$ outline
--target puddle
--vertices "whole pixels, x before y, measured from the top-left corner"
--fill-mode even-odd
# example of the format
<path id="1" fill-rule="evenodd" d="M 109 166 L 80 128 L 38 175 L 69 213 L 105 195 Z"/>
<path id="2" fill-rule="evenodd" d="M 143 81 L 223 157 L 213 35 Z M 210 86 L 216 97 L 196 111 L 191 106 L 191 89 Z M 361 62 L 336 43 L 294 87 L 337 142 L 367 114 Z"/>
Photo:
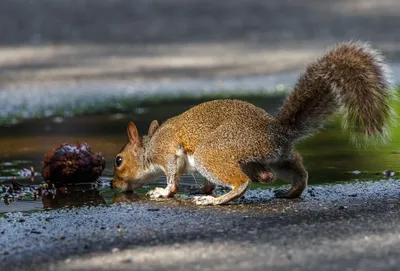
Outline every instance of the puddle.
<path id="1" fill-rule="evenodd" d="M 165 178 L 158 179 L 151 186 L 143 187 L 134 194 L 119 193 L 109 187 L 113 172 L 113 160 L 114 156 L 126 142 L 126 126 L 129 121 L 134 121 L 141 133 L 147 131 L 149 123 L 154 119 L 161 121 L 180 113 L 200 102 L 200 100 L 182 100 L 178 103 L 171 101 L 132 109 L 130 113 L 105 114 L 65 118 L 59 117 L 26 121 L 15 125 L 3 126 L 0 130 L 0 190 L 0 213 L 15 211 L 29 211 L 79 206 L 109 204 L 115 202 L 124 202 L 145 201 L 149 200 L 143 196 L 155 185 L 164 185 Z M 324 184 L 390 178 L 394 178 L 398 175 L 400 158 L 400 130 L 393 132 L 393 141 L 389 146 L 381 148 L 369 148 L 360 150 L 349 144 L 348 136 L 340 130 L 333 121 L 324 128 L 320 133 L 299 143 L 296 147 L 302 155 L 310 176 L 309 184 Z M 50 187 L 46 188 L 40 173 L 42 160 L 45 153 L 61 143 L 76 143 L 77 141 L 89 143 L 94 152 L 101 151 L 106 159 L 106 167 L 102 176 L 96 184 L 87 186 L 78 186 L 64 190 L 55 190 Z M 282 97 L 271 97 L 267 99 L 253 96 L 246 99 L 274 114 L 282 101 Z M 191 189 L 203 182 L 203 178 L 198 174 L 184 176 L 181 182 L 181 192 L 178 196 L 187 197 Z M 266 184 L 253 183 L 250 189 L 258 191 L 270 189 L 274 186 L 278 186 L 286 183 L 278 179 L 274 184 Z M 10 185 L 14 180 L 25 187 L 19 193 L 12 193 L 8 191 Z M 42 193 L 38 193 L 41 184 Z"/>

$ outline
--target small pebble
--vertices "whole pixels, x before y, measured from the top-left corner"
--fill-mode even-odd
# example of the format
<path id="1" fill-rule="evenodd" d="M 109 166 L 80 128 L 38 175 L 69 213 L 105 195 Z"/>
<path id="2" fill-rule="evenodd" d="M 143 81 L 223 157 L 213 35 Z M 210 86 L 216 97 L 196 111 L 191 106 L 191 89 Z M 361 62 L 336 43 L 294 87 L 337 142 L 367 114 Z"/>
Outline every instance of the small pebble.
<path id="1" fill-rule="evenodd" d="M 158 208 L 150 208 L 148 209 L 147 210 L 147 211 L 151 211 L 152 212 L 161 210 Z"/>

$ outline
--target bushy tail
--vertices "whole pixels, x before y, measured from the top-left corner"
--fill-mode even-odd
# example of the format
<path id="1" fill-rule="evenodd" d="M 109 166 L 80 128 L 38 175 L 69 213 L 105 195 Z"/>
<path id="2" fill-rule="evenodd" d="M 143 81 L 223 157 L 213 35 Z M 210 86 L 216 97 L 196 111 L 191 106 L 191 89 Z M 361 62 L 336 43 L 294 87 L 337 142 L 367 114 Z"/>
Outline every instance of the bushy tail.
<path id="1" fill-rule="evenodd" d="M 311 134 L 330 116 L 337 111 L 343 112 L 343 126 L 349 129 L 353 139 L 365 141 L 365 139 L 377 139 L 381 141 L 388 137 L 389 123 L 394 117 L 394 110 L 390 107 L 391 100 L 395 98 L 394 91 L 391 87 L 387 75 L 387 68 L 381 55 L 367 45 L 358 42 L 341 44 L 329 51 L 319 59 L 307 67 L 305 72 L 301 75 L 293 91 L 289 96 L 282 107 L 276 119 L 278 126 L 291 142 Z"/>

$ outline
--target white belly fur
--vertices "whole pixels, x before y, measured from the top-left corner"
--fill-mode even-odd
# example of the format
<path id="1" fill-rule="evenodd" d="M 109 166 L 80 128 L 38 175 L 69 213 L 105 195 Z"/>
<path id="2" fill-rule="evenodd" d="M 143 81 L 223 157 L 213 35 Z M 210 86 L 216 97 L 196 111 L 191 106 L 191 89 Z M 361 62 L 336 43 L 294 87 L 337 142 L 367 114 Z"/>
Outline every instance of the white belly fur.
<path id="1" fill-rule="evenodd" d="M 195 165 L 194 157 L 191 155 L 186 155 L 187 159 L 186 157 L 186 169 L 188 173 L 191 172 L 195 172 L 197 171 Z"/>
<path id="2" fill-rule="evenodd" d="M 193 155 L 186 155 L 187 159 L 187 163 L 186 168 L 192 172 L 194 171 L 198 171 L 196 170 L 196 166 L 195 164 Z"/>
<path id="3" fill-rule="evenodd" d="M 188 155 L 184 152 L 183 148 L 179 147 L 176 152 L 176 155 L 184 160 L 184 164 L 183 173 L 190 173 L 197 172 L 195 165 L 194 157 L 192 155 Z"/>

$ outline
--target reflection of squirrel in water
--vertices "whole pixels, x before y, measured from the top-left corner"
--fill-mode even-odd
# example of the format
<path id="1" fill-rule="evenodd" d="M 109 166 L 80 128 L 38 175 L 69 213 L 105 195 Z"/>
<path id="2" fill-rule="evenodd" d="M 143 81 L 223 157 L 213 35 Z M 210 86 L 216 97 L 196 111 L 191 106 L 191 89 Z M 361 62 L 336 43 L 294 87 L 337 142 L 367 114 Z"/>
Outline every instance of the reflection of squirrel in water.
<path id="1" fill-rule="evenodd" d="M 141 138 L 134 124 L 130 123 L 127 130 L 129 142 L 115 158 L 115 173 L 112 186 L 123 189 L 131 190 L 148 183 L 163 173 L 167 175 L 167 188 L 158 188 L 148 193 L 152 198 L 171 197 L 178 191 L 178 183 L 183 173 L 197 171 L 208 180 L 204 192 L 211 192 L 215 183 L 230 186 L 233 190 L 219 197 L 207 196 L 196 197 L 195 202 L 201 205 L 213 205 L 226 203 L 242 195 L 252 180 L 267 181 L 274 179 L 272 172 L 292 182 L 291 189 L 275 191 L 276 196 L 283 198 L 296 198 L 301 195 L 307 184 L 308 176 L 299 154 L 293 149 L 296 141 L 314 133 L 327 118 L 338 111 L 343 112 L 343 123 L 351 132 L 354 140 L 384 140 L 388 134 L 388 125 L 393 116 L 389 101 L 392 96 L 386 76 L 386 68 L 380 55 L 368 46 L 360 43 L 344 43 L 329 51 L 322 57 L 309 65 L 301 76 L 276 117 L 272 117 L 263 110 L 249 103 L 237 100 L 217 100 L 200 104 L 177 116 L 168 120 L 160 126 L 157 121 L 153 121 L 149 129 L 148 135 Z"/>

